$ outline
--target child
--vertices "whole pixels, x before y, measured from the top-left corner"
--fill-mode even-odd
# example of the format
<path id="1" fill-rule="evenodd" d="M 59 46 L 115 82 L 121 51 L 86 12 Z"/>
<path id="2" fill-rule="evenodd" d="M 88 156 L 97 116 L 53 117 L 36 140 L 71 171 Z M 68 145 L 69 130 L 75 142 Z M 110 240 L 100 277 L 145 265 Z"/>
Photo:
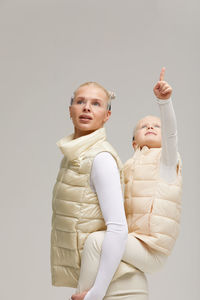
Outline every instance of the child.
<path id="1" fill-rule="evenodd" d="M 153 116 L 147 116 L 139 121 L 134 131 L 133 146 L 135 151 L 133 157 L 126 162 L 124 166 L 125 192 L 125 209 L 129 232 L 128 238 L 122 260 L 136 267 L 144 272 L 153 272 L 158 270 L 164 263 L 171 252 L 179 231 L 181 187 L 182 183 L 181 172 L 181 163 L 180 156 L 177 152 L 177 136 L 176 121 L 171 99 L 172 88 L 164 80 L 165 67 L 163 68 L 160 75 L 160 79 L 154 88 L 154 93 L 160 108 L 161 119 Z M 101 253 L 101 246 L 104 235 L 104 231 L 99 231 L 91 234 L 94 243 L 86 243 L 83 252 L 81 270 L 79 281 L 79 289 L 76 290 L 80 292 L 82 283 L 86 274 L 87 268 L 92 269 L 90 266 L 94 265 L 94 261 L 95 253 Z M 87 292 L 71 296 L 73 300 L 87 299 Z M 97 288 L 95 280 L 92 288 Z M 94 279 L 98 270 L 94 270 Z M 117 251 L 117 249 L 111 249 L 111 251 Z M 161 131 L 161 122 L 162 120 L 162 134 Z"/>
<path id="2" fill-rule="evenodd" d="M 144 246 L 147 250 L 154 254 L 154 259 L 148 261 L 151 265 L 156 267 L 156 261 L 159 260 L 162 265 L 171 252 L 179 232 L 181 191 L 182 182 L 181 171 L 181 161 L 179 153 L 177 151 L 177 136 L 176 121 L 171 99 L 170 98 L 172 91 L 171 87 L 167 83 L 163 81 L 165 69 L 163 68 L 160 75 L 160 81 L 153 89 L 160 107 L 161 119 L 153 116 L 147 116 L 139 121 L 134 131 L 133 142 L 134 153 L 133 157 L 126 162 L 124 166 L 125 186 L 125 208 L 129 232 L 132 238 L 136 237 L 142 244 L 144 241 Z M 141 260 L 136 266 L 145 272 L 152 271 L 145 266 Z M 161 122 L 162 124 L 162 134 L 161 131 Z M 162 149 L 161 146 L 161 139 L 162 141 Z"/>

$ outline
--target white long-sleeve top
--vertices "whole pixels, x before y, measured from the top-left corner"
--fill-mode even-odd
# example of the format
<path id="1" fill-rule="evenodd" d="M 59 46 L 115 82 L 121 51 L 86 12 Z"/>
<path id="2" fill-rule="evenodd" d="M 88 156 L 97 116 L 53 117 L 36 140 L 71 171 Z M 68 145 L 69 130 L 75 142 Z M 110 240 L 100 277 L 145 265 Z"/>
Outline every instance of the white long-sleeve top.
<path id="1" fill-rule="evenodd" d="M 116 162 L 110 153 L 106 152 L 101 152 L 94 158 L 91 174 L 91 186 L 95 192 L 96 191 L 102 212 L 107 228 L 103 242 L 98 272 L 93 287 L 89 290 L 84 299 L 85 300 L 102 300 L 105 295 L 110 283 L 123 255 L 128 235 L 128 230 L 123 201 L 124 203 L 120 181 L 119 171 Z M 160 109 L 162 132 L 162 151 L 160 167 L 160 176 L 169 182 L 173 181 L 176 176 L 177 152 L 177 134 L 176 119 L 171 99 L 165 100 L 156 99 Z"/>

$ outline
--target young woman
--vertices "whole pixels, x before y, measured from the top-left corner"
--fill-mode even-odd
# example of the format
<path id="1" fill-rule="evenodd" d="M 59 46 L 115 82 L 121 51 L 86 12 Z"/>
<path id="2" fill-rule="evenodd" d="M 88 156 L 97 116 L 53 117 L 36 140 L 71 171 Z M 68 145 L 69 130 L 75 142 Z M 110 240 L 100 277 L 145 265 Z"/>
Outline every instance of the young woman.
<path id="1" fill-rule="evenodd" d="M 51 242 L 51 261 L 52 285 L 59 286 L 77 287 L 80 272 L 81 256 L 84 244 L 89 234 L 96 231 L 106 230 L 102 245 L 101 257 L 95 283 L 84 299 L 101 300 L 106 295 L 105 299 L 127 299 L 147 300 L 147 287 L 145 275 L 141 272 L 128 264 L 120 262 L 124 251 L 128 235 L 128 231 L 124 208 L 122 192 L 122 164 L 115 150 L 106 140 L 106 135 L 104 125 L 111 115 L 111 103 L 112 95 L 100 85 L 93 82 L 82 84 L 75 92 L 69 108 L 74 128 L 74 133 L 56 142 L 64 155 L 53 191 L 53 208 Z M 83 291 L 87 287 L 83 286 Z M 90 271 L 88 268 L 88 276 Z"/>

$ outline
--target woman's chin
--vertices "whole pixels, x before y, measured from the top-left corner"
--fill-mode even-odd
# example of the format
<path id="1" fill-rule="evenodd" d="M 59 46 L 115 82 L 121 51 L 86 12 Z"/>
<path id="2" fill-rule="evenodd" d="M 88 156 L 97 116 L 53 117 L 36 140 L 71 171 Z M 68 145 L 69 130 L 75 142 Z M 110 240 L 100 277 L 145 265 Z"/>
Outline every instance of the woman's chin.
<path id="1" fill-rule="evenodd" d="M 84 131 L 88 131 L 95 130 L 94 126 L 90 125 L 92 124 L 84 123 L 80 123 L 82 124 L 77 124 L 79 125 L 75 126 L 78 130 Z"/>
<path id="2" fill-rule="evenodd" d="M 100 128 L 102 126 L 98 124 L 94 125 L 96 124 L 92 124 L 88 122 L 89 123 L 79 123 L 74 127 L 78 129 L 78 130 L 85 131 L 94 131 Z"/>

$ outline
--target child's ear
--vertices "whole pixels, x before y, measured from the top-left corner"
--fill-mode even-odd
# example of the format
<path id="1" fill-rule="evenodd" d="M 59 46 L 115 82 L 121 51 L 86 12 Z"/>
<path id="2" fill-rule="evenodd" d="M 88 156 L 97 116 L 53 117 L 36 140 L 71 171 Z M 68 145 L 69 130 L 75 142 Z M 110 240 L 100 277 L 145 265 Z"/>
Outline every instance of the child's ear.
<path id="1" fill-rule="evenodd" d="M 138 146 L 136 142 L 134 141 L 133 140 L 132 145 L 134 149 L 135 151 L 137 147 Z"/>

